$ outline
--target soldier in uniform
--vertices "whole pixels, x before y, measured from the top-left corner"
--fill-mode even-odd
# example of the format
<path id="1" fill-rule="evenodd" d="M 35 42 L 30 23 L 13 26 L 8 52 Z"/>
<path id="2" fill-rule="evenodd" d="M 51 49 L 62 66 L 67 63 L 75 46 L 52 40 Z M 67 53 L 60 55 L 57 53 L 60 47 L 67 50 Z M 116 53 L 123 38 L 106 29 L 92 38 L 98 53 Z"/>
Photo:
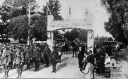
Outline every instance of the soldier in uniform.
<path id="1" fill-rule="evenodd" d="M 34 47 L 33 50 L 33 61 L 35 65 L 35 70 L 36 72 L 39 68 L 39 52 L 38 52 L 36 47 Z"/>
<path id="2" fill-rule="evenodd" d="M 22 52 L 20 47 L 18 48 L 17 49 L 15 56 L 15 60 L 17 68 L 18 76 L 17 78 L 21 78 L 22 71 L 23 67 L 24 58 L 23 54 L 23 50 Z"/>
<path id="3" fill-rule="evenodd" d="M 15 57 L 16 51 L 17 51 L 15 46 L 14 48 L 13 46 L 13 68 L 16 68 Z"/>
<path id="4" fill-rule="evenodd" d="M 27 50 L 28 49 L 26 52 L 25 58 L 26 62 L 25 62 L 27 66 L 27 70 L 28 68 L 30 71 L 30 66 L 32 63 L 32 58 L 33 60 L 32 55 L 33 57 L 32 53 L 33 55 L 32 47 L 28 46 Z"/>
<path id="5" fill-rule="evenodd" d="M 5 47 L 3 50 L 2 57 L 1 55 L 2 63 L 3 66 L 5 71 L 5 76 L 2 78 L 7 78 L 8 77 L 9 69 L 9 64 L 11 60 L 9 49 L 9 47 Z"/>
<path id="6" fill-rule="evenodd" d="M 44 50 L 44 57 L 46 65 L 46 67 L 49 67 L 49 59 L 51 51 L 49 47 L 48 46 L 47 44 Z"/>
<path id="7" fill-rule="evenodd" d="M 2 65 L 1 62 L 1 57 L 3 48 L 4 47 L 0 46 L 0 67 Z"/>
<path id="8" fill-rule="evenodd" d="M 56 45 L 55 47 L 54 45 L 53 50 L 51 54 L 51 62 L 53 70 L 52 72 L 56 73 L 56 67 L 58 58 L 59 54 L 58 56 L 58 51 Z"/>
<path id="9" fill-rule="evenodd" d="M 11 60 L 9 64 L 11 69 L 12 67 L 13 69 L 13 49 L 12 48 L 8 51 L 10 52 Z"/>
<path id="10" fill-rule="evenodd" d="M 24 64 L 28 65 L 27 64 L 27 58 L 28 46 L 24 46 Z"/>

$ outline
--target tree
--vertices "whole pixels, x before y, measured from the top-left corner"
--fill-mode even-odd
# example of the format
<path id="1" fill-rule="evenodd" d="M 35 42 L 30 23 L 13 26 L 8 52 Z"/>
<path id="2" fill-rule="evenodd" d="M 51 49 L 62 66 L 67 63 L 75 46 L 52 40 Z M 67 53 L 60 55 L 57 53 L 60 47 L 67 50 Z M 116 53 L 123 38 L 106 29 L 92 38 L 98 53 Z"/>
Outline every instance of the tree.
<path id="1" fill-rule="evenodd" d="M 5 0 L 2 5 L 3 6 L 7 6 L 13 8 L 23 8 L 23 7 L 27 9 L 28 9 L 29 1 L 31 5 L 31 10 L 35 9 L 35 7 L 38 7 L 38 3 L 37 5 L 36 0 Z"/>
<path id="2" fill-rule="evenodd" d="M 62 40 L 63 39 L 63 35 L 57 30 L 55 30 L 54 33 L 54 39 L 58 41 L 58 40 Z"/>
<path id="3" fill-rule="evenodd" d="M 64 34 L 64 37 L 71 41 L 75 40 L 79 35 L 79 33 L 77 29 L 72 29 L 69 33 L 69 31 Z"/>
<path id="4" fill-rule="evenodd" d="M 19 39 L 26 39 L 28 35 L 27 30 L 28 32 L 28 19 L 26 15 L 22 16 L 14 17 L 10 22 L 8 27 L 9 31 L 8 35 L 9 33 L 9 37 L 12 37 L 16 39 L 18 38 Z"/>
<path id="5" fill-rule="evenodd" d="M 36 4 L 36 0 L 5 0 L 2 5 L 3 6 L 12 8 L 11 9 L 11 13 L 13 18 L 13 15 L 17 15 L 18 16 L 19 15 L 26 15 L 28 12 L 29 3 L 30 3 L 30 7 L 31 13 L 37 8 L 39 7 L 37 3 Z M 14 16 L 15 18 L 16 16 Z"/>
<path id="6" fill-rule="evenodd" d="M 0 14 L 1 18 L 0 18 L 2 22 L 0 24 L 0 35 L 2 39 L 4 38 L 5 42 L 7 40 L 8 36 L 8 29 L 7 28 L 9 24 L 8 22 L 10 19 L 10 13 L 11 9 L 9 7 L 1 6 L 0 9 Z M 3 35 L 4 35 L 4 36 L 3 37 Z M 5 38 L 6 38 L 6 39 L 5 40 Z"/>
<path id="7" fill-rule="evenodd" d="M 32 19 L 31 23 L 33 27 L 32 28 L 31 33 L 32 31 L 32 39 L 34 36 L 37 40 L 41 40 L 44 41 L 45 40 L 46 42 L 47 38 L 47 29 L 46 22 L 47 24 L 46 20 L 47 22 L 47 18 L 43 16 L 39 15 L 33 15 L 31 19 Z"/>
<path id="8" fill-rule="evenodd" d="M 61 15 L 60 16 L 60 12 L 61 8 L 60 10 L 61 6 L 61 3 L 60 5 L 59 0 L 49 0 L 48 4 L 46 1 L 46 6 L 43 6 L 43 15 L 46 16 L 47 15 L 47 11 L 50 10 L 49 13 L 50 15 L 50 11 L 51 13 L 54 17 L 54 20 L 62 20 L 63 19 Z"/>
<path id="9" fill-rule="evenodd" d="M 1 7 L 0 15 L 2 15 L 1 19 L 2 19 L 2 23 L 6 24 L 6 28 L 3 28 L 9 32 L 7 33 L 9 37 L 14 37 L 16 39 L 18 38 L 18 39 L 23 39 L 26 40 L 28 35 L 28 30 L 29 28 L 28 28 L 29 26 L 28 26 L 28 16 L 27 15 L 28 14 L 28 4 L 29 4 L 29 1 L 31 5 L 30 11 L 31 10 L 31 13 L 35 8 L 38 7 L 37 3 L 36 3 L 36 0 L 5 0 L 2 5 L 2 7 Z M 38 17 L 38 19 L 37 19 L 39 22 L 38 23 L 36 23 L 35 19 L 34 22 L 32 21 L 34 26 L 34 23 L 38 24 L 38 26 L 37 27 L 35 30 L 38 30 L 39 32 L 36 31 L 33 32 L 33 28 L 32 31 L 31 31 L 32 33 L 36 33 L 36 36 L 38 36 L 40 38 L 38 35 L 38 34 L 40 34 L 40 36 L 43 35 L 39 33 L 40 31 L 37 28 L 42 29 L 42 28 L 39 27 L 43 27 L 41 26 L 41 23 L 44 23 L 45 24 L 44 22 L 40 22 L 41 19 L 40 18 L 43 18 L 41 17 L 39 18 L 37 15 L 36 17 Z M 32 38 L 35 34 L 32 34 Z M 10 20 L 8 21 L 8 20 Z M 33 18 L 33 17 L 32 17 Z M 41 32 L 42 33 L 42 32 Z"/>
<path id="10" fill-rule="evenodd" d="M 21 16 L 15 17 L 11 20 L 10 25 L 8 28 L 9 28 L 9 33 L 10 37 L 14 37 L 16 40 L 17 38 L 27 40 L 28 33 L 28 29 L 31 29 L 31 38 L 30 39 L 34 38 L 34 37 L 38 40 L 46 40 L 46 34 L 47 36 L 46 27 L 46 17 L 45 17 L 38 15 L 33 15 L 31 18 L 31 26 L 33 27 L 29 28 L 28 23 L 28 17 L 25 15 Z"/>
<path id="11" fill-rule="evenodd" d="M 69 41 L 70 36 L 70 32 L 68 31 L 64 34 L 64 38 L 67 38 Z"/>
<path id="12" fill-rule="evenodd" d="M 87 31 L 82 29 L 79 30 L 79 34 L 78 38 L 82 41 L 87 42 Z"/>
<path id="13" fill-rule="evenodd" d="M 116 40 L 124 43 L 128 43 L 128 25 L 127 27 L 128 19 L 128 3 L 127 5 L 128 1 L 126 0 L 100 0 L 102 1 L 102 5 L 105 6 L 105 7 L 110 15 L 109 20 L 108 22 L 105 22 L 105 27 L 106 31 L 108 31 L 111 35 L 112 33 L 112 35 Z"/>
<path id="14" fill-rule="evenodd" d="M 2 6 L 0 8 L 0 14 L 1 18 L 0 19 L 2 20 L 2 24 L 5 25 L 7 24 L 9 19 L 10 19 L 10 15 L 11 9 L 10 7 Z"/>

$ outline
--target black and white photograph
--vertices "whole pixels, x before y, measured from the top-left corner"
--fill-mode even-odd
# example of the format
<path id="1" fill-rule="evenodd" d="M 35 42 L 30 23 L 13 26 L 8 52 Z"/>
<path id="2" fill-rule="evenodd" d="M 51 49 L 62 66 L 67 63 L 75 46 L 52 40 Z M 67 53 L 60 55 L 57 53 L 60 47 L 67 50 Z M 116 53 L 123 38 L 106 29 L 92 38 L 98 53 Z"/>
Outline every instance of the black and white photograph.
<path id="1" fill-rule="evenodd" d="M 11 78 L 16 79 L 27 79 L 25 78 L 34 79 L 63 79 L 61 78 L 70 79 L 128 79 L 128 0 L 0 0 L 0 79 L 7 79 Z"/>

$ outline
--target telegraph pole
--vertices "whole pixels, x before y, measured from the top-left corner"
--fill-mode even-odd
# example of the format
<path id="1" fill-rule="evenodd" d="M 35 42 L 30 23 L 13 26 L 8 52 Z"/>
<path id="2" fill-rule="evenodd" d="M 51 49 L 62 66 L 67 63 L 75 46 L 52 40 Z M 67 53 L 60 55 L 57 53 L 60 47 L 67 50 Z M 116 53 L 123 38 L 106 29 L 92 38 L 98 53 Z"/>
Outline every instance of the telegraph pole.
<path id="1" fill-rule="evenodd" d="M 29 0 L 29 4 L 28 7 L 29 7 L 28 11 L 29 9 L 28 13 L 29 11 L 28 18 L 29 18 L 28 21 L 28 27 L 29 25 L 28 30 L 28 37 L 27 44 L 30 45 L 30 15 L 31 17 L 30 12 L 30 2 Z"/>

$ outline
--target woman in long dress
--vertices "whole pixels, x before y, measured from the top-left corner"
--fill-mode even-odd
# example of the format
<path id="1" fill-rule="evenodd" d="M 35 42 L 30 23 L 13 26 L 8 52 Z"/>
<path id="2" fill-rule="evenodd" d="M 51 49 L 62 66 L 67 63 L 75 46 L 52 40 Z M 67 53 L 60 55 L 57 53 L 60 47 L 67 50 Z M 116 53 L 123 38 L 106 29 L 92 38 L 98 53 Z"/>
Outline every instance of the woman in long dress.
<path id="1" fill-rule="evenodd" d="M 92 55 L 91 55 L 87 57 L 87 64 L 84 71 L 83 69 L 82 71 L 85 75 L 84 78 L 87 79 L 94 79 L 93 74 L 94 67 L 93 66 L 93 59 Z"/>

